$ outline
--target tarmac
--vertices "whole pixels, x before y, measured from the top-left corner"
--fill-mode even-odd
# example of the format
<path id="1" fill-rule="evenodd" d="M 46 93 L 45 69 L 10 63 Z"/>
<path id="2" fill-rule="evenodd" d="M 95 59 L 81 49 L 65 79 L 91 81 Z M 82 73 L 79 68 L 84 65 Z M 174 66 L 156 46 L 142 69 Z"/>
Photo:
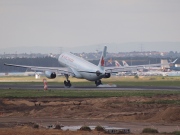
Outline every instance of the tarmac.
<path id="1" fill-rule="evenodd" d="M 120 86 L 114 87 L 114 84 L 111 88 L 110 86 L 106 84 L 102 87 L 90 86 L 73 86 L 69 88 L 66 87 L 62 85 L 48 85 L 48 89 L 51 90 L 180 90 L 180 87 L 176 86 Z M 0 87 L 0 89 L 19 89 L 30 90 L 35 89 L 40 90 L 38 89 L 43 89 L 44 87 L 43 85 L 39 85 L 33 84 L 35 85 L 25 84 L 1 84 Z"/>

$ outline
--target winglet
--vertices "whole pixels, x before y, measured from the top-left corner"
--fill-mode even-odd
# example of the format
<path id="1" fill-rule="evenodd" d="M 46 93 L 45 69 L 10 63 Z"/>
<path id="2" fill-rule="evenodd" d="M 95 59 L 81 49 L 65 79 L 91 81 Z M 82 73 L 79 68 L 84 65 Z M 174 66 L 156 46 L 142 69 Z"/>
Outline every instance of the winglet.
<path id="1" fill-rule="evenodd" d="M 103 69 L 105 65 L 105 60 L 104 60 L 106 56 L 107 46 L 104 46 L 104 48 L 99 62 L 98 67 L 103 70 Z"/>

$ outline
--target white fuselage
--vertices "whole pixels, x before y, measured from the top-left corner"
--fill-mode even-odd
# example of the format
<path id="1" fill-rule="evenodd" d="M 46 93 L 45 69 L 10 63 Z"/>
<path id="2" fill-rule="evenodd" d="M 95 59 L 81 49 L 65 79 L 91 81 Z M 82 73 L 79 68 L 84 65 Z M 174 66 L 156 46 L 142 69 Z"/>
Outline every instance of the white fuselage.
<path id="1" fill-rule="evenodd" d="M 85 60 L 84 59 L 74 55 L 71 53 L 63 53 L 59 56 L 58 60 L 60 64 L 66 67 L 68 67 L 68 70 L 74 73 L 74 77 L 82 79 L 86 79 L 90 81 L 95 81 L 100 79 L 104 77 L 102 76 L 105 74 L 102 74 L 98 76 L 97 77 L 96 71 L 101 71 L 99 72 L 104 73 L 106 72 L 101 70 L 103 69 L 101 69 L 97 66 Z"/>

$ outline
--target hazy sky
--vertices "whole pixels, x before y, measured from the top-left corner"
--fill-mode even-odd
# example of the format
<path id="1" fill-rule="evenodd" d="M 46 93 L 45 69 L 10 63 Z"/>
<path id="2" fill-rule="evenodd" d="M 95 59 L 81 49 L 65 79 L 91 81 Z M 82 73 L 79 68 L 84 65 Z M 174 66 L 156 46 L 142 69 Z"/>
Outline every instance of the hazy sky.
<path id="1" fill-rule="evenodd" d="M 8 47 L 25 46 L 53 46 L 66 47 L 85 46 L 104 43 L 112 43 L 143 42 L 180 42 L 180 0 L 0 0 L 0 49 Z M 180 51 L 180 45 L 173 49 L 179 51 Z M 156 46 L 152 46 L 153 49 Z"/>

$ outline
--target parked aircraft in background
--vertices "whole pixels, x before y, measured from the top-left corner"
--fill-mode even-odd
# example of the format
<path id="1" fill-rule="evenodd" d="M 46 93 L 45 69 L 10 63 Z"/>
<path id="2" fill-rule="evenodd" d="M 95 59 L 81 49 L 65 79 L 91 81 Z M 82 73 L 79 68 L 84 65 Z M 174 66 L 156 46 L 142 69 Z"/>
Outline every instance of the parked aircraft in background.
<path id="1" fill-rule="evenodd" d="M 115 75 L 121 76 L 128 75 L 133 75 L 148 76 L 159 76 L 157 75 L 165 76 L 166 74 L 166 73 L 170 67 L 169 64 L 175 63 L 177 60 L 177 58 L 174 62 L 168 63 L 168 61 L 166 60 L 161 60 L 161 66 L 157 67 L 151 66 L 147 66 L 149 67 L 145 66 L 144 68 L 136 70 L 137 69 L 133 69 L 130 71 L 123 72 L 119 72 Z M 129 67 L 129 66 L 126 61 L 123 60 L 122 62 L 125 67 Z M 115 63 L 116 67 L 120 67 L 121 66 L 117 60 L 115 60 Z"/>
<path id="2" fill-rule="evenodd" d="M 156 67 L 152 67 L 148 70 L 160 70 L 165 72 L 176 71 L 180 71 L 180 67 L 179 67 L 175 64 L 178 59 L 173 60 L 175 61 L 169 63 L 168 60 L 161 60 L 161 64 L 163 65 L 165 66 L 163 66 L 159 69 Z"/>
<path id="3" fill-rule="evenodd" d="M 174 60 L 173 62 L 171 62 L 169 66 L 171 67 L 168 69 L 175 71 L 180 71 L 180 66 L 178 66 L 175 64 L 178 59 Z"/>
<path id="4" fill-rule="evenodd" d="M 123 66 L 127 67 L 128 66 L 129 66 L 126 61 L 123 60 L 123 62 L 122 60 Z"/>
<path id="5" fill-rule="evenodd" d="M 171 71 L 173 72 L 168 72 L 164 73 L 164 76 L 180 76 L 180 72 L 178 71 Z"/>
<path id="6" fill-rule="evenodd" d="M 138 72 L 136 73 L 140 76 L 180 76 L 180 72 L 178 72 L 170 69 L 173 69 L 172 66 L 175 65 L 175 64 L 177 60 L 178 59 L 174 60 L 173 62 L 168 63 L 168 61 L 166 60 L 161 60 L 162 67 L 154 67 L 146 68 L 149 70 L 146 72 Z"/>
<path id="7" fill-rule="evenodd" d="M 180 67 L 172 66 L 170 66 L 170 70 L 179 71 L 180 71 Z"/>
<path id="8" fill-rule="evenodd" d="M 161 66 L 161 64 L 141 65 L 136 66 L 120 67 L 105 67 L 105 62 L 104 60 L 106 56 L 106 52 L 107 48 L 106 45 L 104 48 L 98 65 L 95 65 L 87 61 L 82 58 L 75 55 L 71 53 L 63 53 L 59 56 L 58 60 L 60 64 L 64 66 L 65 67 L 45 67 L 29 66 L 25 65 L 7 64 L 5 63 L 4 65 L 8 66 L 12 66 L 17 67 L 27 68 L 31 70 L 38 71 L 43 71 L 46 77 L 50 79 L 55 79 L 57 74 L 61 74 L 65 76 L 66 80 L 64 81 L 64 85 L 67 87 L 71 87 L 71 83 L 69 79 L 69 75 L 70 76 L 81 79 L 85 79 L 91 81 L 95 81 L 96 86 L 98 86 L 102 84 L 101 79 L 104 78 L 110 78 L 112 72 L 113 73 L 117 73 L 121 71 L 130 71 L 135 69 L 135 70 L 143 68 L 146 66 Z"/>
<path id="9" fill-rule="evenodd" d="M 115 74 L 118 76 L 123 76 L 127 73 L 125 72 L 119 72 Z M 113 62 L 115 62 L 115 66 L 118 67 L 122 67 L 120 63 L 116 60 Z"/>
<path id="10" fill-rule="evenodd" d="M 145 66 L 142 72 L 145 71 L 145 72 L 150 71 L 158 71 L 156 70 L 161 71 L 167 71 L 169 68 L 169 70 L 180 71 L 180 65 L 179 67 L 175 64 L 178 59 L 176 59 L 172 62 L 169 63 L 168 60 L 165 59 L 164 61 L 162 58 L 161 62 L 161 66 L 157 67 L 151 66 L 146 67 L 148 66 Z M 123 66 L 128 67 L 129 66 L 126 61 L 122 61 L 123 65 Z M 151 65 L 153 64 L 148 64 Z"/>
<path id="11" fill-rule="evenodd" d="M 115 63 L 116 68 L 117 67 L 121 67 L 120 63 L 116 60 L 114 61 Z"/>

